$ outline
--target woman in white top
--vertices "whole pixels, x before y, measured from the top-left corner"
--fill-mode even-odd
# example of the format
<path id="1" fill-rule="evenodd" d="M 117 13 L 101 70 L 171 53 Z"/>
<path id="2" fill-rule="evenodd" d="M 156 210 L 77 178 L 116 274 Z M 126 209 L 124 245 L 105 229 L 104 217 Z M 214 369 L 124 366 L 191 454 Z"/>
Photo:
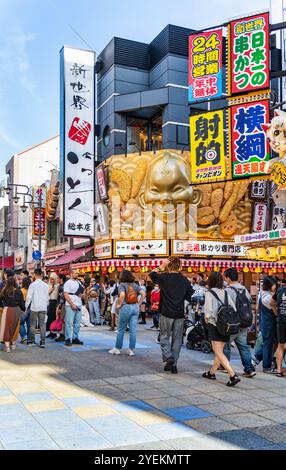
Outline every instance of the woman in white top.
<path id="1" fill-rule="evenodd" d="M 209 341 L 211 341 L 213 350 L 215 354 L 213 365 L 210 371 L 204 373 L 202 377 L 214 380 L 216 379 L 215 373 L 221 364 L 228 372 L 230 379 L 226 386 L 235 386 L 240 380 L 231 367 L 229 362 L 223 351 L 225 343 L 229 342 L 231 336 L 222 336 L 219 332 L 216 325 L 217 324 L 218 312 L 220 305 L 225 303 L 225 290 L 223 287 L 223 277 L 221 273 L 217 272 L 210 273 L 207 284 L 210 290 L 205 293 L 205 302 L 204 306 L 205 320 L 207 324 Z M 228 298 L 228 304 L 235 310 L 237 309 L 229 295 Z M 220 303 L 210 291 L 214 292 L 221 302 Z"/>

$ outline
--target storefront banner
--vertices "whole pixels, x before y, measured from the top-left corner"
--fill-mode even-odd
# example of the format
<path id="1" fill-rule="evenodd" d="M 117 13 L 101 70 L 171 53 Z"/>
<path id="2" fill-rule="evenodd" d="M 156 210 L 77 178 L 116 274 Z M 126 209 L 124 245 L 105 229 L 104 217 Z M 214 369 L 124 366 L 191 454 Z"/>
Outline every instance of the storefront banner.
<path id="1" fill-rule="evenodd" d="M 40 209 L 40 208 L 35 207 L 37 208 L 33 208 L 32 213 L 32 239 L 37 240 L 38 240 L 40 235 L 42 239 L 46 239 L 47 234 L 46 229 L 47 229 L 46 218 L 46 213 L 45 208 Z"/>
<path id="2" fill-rule="evenodd" d="M 95 55 L 92 51 L 64 47 L 61 52 L 61 162 L 61 178 L 63 182 L 64 230 L 64 236 L 89 237 L 94 237 L 94 149 L 95 143 L 94 128 L 95 110 L 94 101 L 95 77 L 94 73 Z"/>
<path id="3" fill-rule="evenodd" d="M 100 203 L 99 203 L 95 205 L 96 228 L 96 235 L 95 239 L 101 236 L 108 236 L 109 232 L 109 223 L 108 221 L 109 217 L 108 206 L 104 204 Z"/>
<path id="4" fill-rule="evenodd" d="M 241 257 L 245 256 L 245 248 L 235 244 L 226 242 L 199 241 L 195 240 L 190 240 L 186 241 L 180 240 L 172 240 L 172 255 L 188 255 L 203 256 L 201 255 L 210 256 L 236 256 Z"/>
<path id="5" fill-rule="evenodd" d="M 260 180 L 256 181 L 253 181 L 251 184 L 251 198 L 256 199 L 263 199 L 266 197 L 266 193 L 267 183 L 265 180 Z"/>
<path id="6" fill-rule="evenodd" d="M 215 98 L 222 96 L 222 28 L 207 32 L 203 32 L 198 34 L 191 34 L 189 37 L 189 87 L 188 102 L 193 102 Z"/>
<path id="7" fill-rule="evenodd" d="M 230 69 L 230 90 L 231 94 L 249 92 L 269 88 L 269 12 L 236 20 L 230 22 L 230 38 L 229 45 L 231 58 Z"/>
<path id="8" fill-rule="evenodd" d="M 231 129 L 232 151 L 232 159 L 233 177 L 236 178 L 246 177 L 264 174 L 267 172 L 267 163 L 270 157 L 270 150 L 266 135 L 261 126 L 269 121 L 269 103 L 266 99 L 252 103 L 245 103 L 231 107 Z"/>
<path id="9" fill-rule="evenodd" d="M 235 241 L 235 244 L 245 244 L 271 240 L 270 241 L 276 240 L 282 238 L 286 238 L 286 229 L 279 229 L 277 230 L 267 231 L 259 233 L 252 233 L 244 235 L 234 237 Z"/>
<path id="10" fill-rule="evenodd" d="M 23 266 L 25 262 L 25 248 L 19 248 L 14 251 L 14 267 L 15 269 L 19 269 L 19 268 L 23 267 Z"/>
<path id="11" fill-rule="evenodd" d="M 276 206 L 273 207 L 272 222 L 272 230 L 282 229 L 286 227 L 286 207 Z"/>
<path id="12" fill-rule="evenodd" d="M 167 256 L 168 252 L 167 241 L 165 240 L 155 240 L 149 239 L 151 240 L 125 240 L 127 241 L 122 240 L 114 242 L 115 252 L 114 256 L 118 257 L 123 256 L 132 256 L 136 255 L 141 256 L 148 256 L 152 255 L 163 256 Z"/>
<path id="13" fill-rule="evenodd" d="M 266 228 L 267 216 L 267 204 L 263 203 L 256 203 L 254 207 L 253 224 L 253 232 L 257 233 L 258 232 L 264 232 Z"/>
<path id="14" fill-rule="evenodd" d="M 96 180 L 98 191 L 98 193 L 100 200 L 106 200 L 108 197 L 108 193 L 107 170 L 103 167 L 105 166 L 100 165 L 100 166 L 96 168 Z"/>
<path id="15" fill-rule="evenodd" d="M 106 242 L 100 243 L 95 243 L 94 248 L 94 256 L 97 258 L 103 259 L 104 258 L 111 258 L 112 256 L 112 242 L 110 241 Z"/>
<path id="16" fill-rule="evenodd" d="M 47 191 L 47 187 L 37 186 L 32 186 L 32 196 L 33 206 L 36 207 L 46 208 Z"/>
<path id="17" fill-rule="evenodd" d="M 224 115 L 223 110 L 217 110 L 219 111 L 210 112 L 190 117 L 190 133 L 191 155 L 191 178 L 193 183 L 201 182 L 206 180 L 211 181 L 217 181 L 226 177 L 226 158 L 224 136 Z"/>

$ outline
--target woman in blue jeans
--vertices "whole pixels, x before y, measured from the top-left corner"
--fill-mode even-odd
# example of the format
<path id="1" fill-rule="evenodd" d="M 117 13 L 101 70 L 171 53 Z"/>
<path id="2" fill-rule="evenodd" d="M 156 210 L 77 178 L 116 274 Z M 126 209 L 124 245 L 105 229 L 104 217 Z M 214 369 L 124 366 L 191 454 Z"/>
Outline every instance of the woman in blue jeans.
<path id="1" fill-rule="evenodd" d="M 118 291 L 119 295 L 118 300 L 117 307 L 119 311 L 118 329 L 115 347 L 108 352 L 111 354 L 119 355 L 123 346 L 124 335 L 127 325 L 129 328 L 129 348 L 126 353 L 130 356 L 134 356 L 134 352 L 136 345 L 136 334 L 139 312 L 139 306 L 144 301 L 146 293 L 141 287 L 135 283 L 135 280 L 131 272 L 127 270 L 123 270 L 120 277 L 120 283 L 118 287 Z M 138 297 L 140 294 L 140 302 L 138 302 Z"/>
<path id="2" fill-rule="evenodd" d="M 263 343 L 262 347 L 255 353 L 254 360 L 258 365 L 261 360 L 263 361 L 263 372 L 271 372 L 271 368 L 273 355 L 273 349 L 275 337 L 276 317 L 272 309 L 273 303 L 272 297 L 274 293 L 275 289 L 275 284 L 272 278 L 267 276 L 263 280 L 262 290 L 259 294 L 259 314 L 260 330 L 262 335 Z"/>

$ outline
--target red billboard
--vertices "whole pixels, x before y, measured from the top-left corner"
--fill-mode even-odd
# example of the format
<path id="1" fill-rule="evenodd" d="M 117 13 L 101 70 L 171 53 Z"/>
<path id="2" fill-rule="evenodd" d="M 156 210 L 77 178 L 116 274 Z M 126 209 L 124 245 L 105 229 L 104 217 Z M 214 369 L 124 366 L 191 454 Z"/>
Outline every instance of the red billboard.
<path id="1" fill-rule="evenodd" d="M 222 28 L 197 34 L 193 34 L 189 36 L 189 85 L 188 102 L 194 102 L 222 96 Z"/>
<path id="2" fill-rule="evenodd" d="M 40 234 L 42 239 L 46 239 L 46 213 L 45 208 L 41 209 L 37 207 L 33 209 L 32 216 L 32 221 L 33 229 L 32 238 L 35 239 L 39 239 Z"/>
<path id="3" fill-rule="evenodd" d="M 231 94 L 240 93 L 244 93 L 269 88 L 269 12 L 235 20 L 230 22 L 230 39 L 229 43 L 230 57 L 230 90 Z"/>
<path id="4" fill-rule="evenodd" d="M 270 150 L 266 135 L 262 128 L 262 124 L 269 122 L 269 103 L 267 99 L 250 103 L 244 103 L 237 105 L 231 107 L 231 130 L 232 152 L 232 160 L 233 178 L 248 177 L 258 175 L 265 174 L 266 170 L 266 163 L 270 157 Z"/>

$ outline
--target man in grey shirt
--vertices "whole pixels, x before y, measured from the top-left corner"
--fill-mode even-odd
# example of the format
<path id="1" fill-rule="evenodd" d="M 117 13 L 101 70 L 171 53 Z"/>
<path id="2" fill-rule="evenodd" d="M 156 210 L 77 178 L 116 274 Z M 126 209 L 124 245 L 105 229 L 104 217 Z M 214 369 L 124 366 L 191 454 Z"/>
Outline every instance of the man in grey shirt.
<path id="1" fill-rule="evenodd" d="M 244 368 L 243 376 L 247 378 L 253 378 L 256 374 L 255 369 L 252 363 L 250 348 L 247 342 L 247 332 L 248 328 L 240 328 L 239 332 L 236 337 L 231 337 L 230 342 L 234 341 L 238 349 L 241 359 L 242 364 Z M 237 295 L 236 290 L 244 290 L 247 298 L 251 304 L 252 302 L 251 297 L 247 289 L 242 284 L 238 282 L 238 271 L 234 268 L 229 268 L 224 272 L 224 276 L 228 285 L 226 289 L 228 294 L 235 304 Z M 226 343 L 224 349 L 224 353 L 230 361 L 231 349 L 230 343 Z"/>

